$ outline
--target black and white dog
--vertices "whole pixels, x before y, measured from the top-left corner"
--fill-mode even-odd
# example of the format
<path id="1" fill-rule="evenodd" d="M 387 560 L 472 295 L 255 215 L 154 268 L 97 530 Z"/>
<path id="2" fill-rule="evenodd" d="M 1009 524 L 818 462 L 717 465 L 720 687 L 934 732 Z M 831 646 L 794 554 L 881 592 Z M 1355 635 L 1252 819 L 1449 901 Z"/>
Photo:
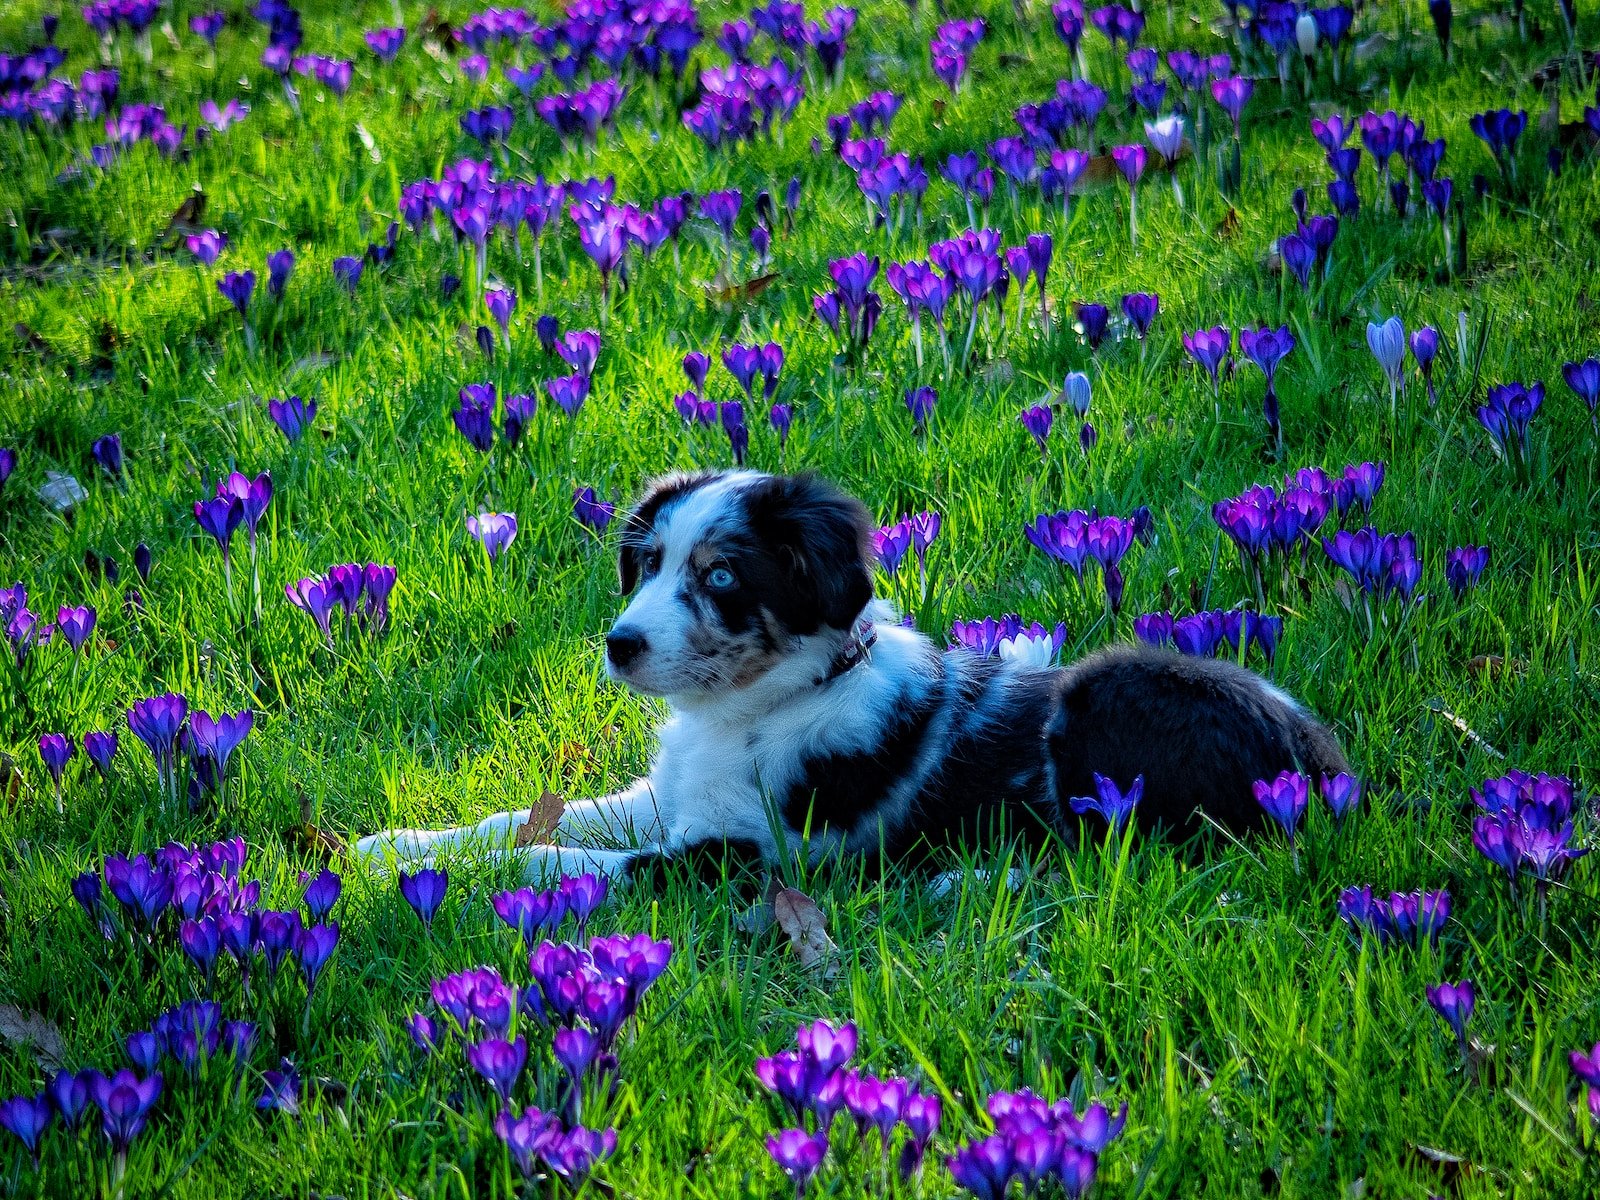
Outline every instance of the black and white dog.
<path id="1" fill-rule="evenodd" d="M 1333 774 L 1346 769 L 1339 747 L 1319 722 L 1266 680 L 1235 665 L 1127 645 L 1103 650 L 1065 669 L 1035 668 L 936 645 L 873 599 L 871 519 L 862 503 L 814 477 L 735 472 L 671 476 L 657 481 L 622 524 L 619 583 L 631 600 L 606 638 L 608 674 L 638 692 L 667 699 L 671 709 L 650 774 L 619 794 L 567 805 L 552 846 L 512 847 L 514 833 L 529 817 L 527 810 L 497 814 L 473 826 L 441 831 L 390 831 L 358 842 L 360 852 L 418 863 L 444 850 L 474 844 L 525 859 L 530 879 L 586 869 L 624 876 L 647 863 L 685 857 L 722 866 L 725 857 L 772 861 L 805 848 L 813 860 L 841 852 L 904 860 L 943 846 L 1002 836 L 1073 835 L 1069 798 L 1093 795 L 1096 771 L 1125 787 L 1144 776 L 1139 824 L 1190 834 L 1208 818 L 1232 830 L 1261 823 L 1250 784 L 1288 769 Z"/>

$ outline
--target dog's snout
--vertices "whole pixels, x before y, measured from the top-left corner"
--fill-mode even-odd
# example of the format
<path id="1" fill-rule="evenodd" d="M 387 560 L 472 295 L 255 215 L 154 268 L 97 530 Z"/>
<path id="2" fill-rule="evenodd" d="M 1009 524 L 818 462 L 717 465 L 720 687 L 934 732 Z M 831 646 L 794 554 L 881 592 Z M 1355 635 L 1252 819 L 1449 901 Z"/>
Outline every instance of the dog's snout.
<path id="1" fill-rule="evenodd" d="M 612 664 L 619 669 L 625 668 L 645 651 L 648 645 L 646 638 L 641 634 L 628 630 L 612 630 L 605 638 L 608 656 Z"/>

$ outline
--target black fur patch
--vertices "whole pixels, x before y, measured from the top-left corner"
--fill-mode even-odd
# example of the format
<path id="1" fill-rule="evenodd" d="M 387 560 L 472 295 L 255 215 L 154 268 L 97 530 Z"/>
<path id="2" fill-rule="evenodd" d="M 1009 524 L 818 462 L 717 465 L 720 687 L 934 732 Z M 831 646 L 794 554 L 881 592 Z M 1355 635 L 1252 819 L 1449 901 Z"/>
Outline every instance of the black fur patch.
<path id="1" fill-rule="evenodd" d="M 622 595 L 629 595 L 637 584 L 641 568 L 641 558 L 654 533 L 655 523 L 663 509 L 719 477 L 714 471 L 690 474 L 671 474 L 655 480 L 640 500 L 627 515 L 622 524 L 619 545 L 619 584 Z"/>
<path id="2" fill-rule="evenodd" d="M 749 542 L 736 550 L 740 562 L 749 572 L 751 593 L 790 633 L 812 635 L 824 626 L 842 630 L 849 629 L 872 598 L 871 549 L 872 519 L 861 502 L 811 475 L 764 477 L 744 492 Z"/>
<path id="3" fill-rule="evenodd" d="M 799 834 L 808 824 L 814 837 L 827 828 L 847 836 L 863 818 L 869 817 L 888 797 L 894 787 L 909 776 L 920 755 L 931 724 L 941 706 L 942 697 L 936 689 L 918 697 L 905 693 L 894 707 L 894 713 L 877 744 L 855 752 L 826 755 L 805 760 L 800 777 L 790 786 L 781 810 L 787 828 Z"/>
<path id="4" fill-rule="evenodd" d="M 1063 672 L 1046 734 L 1056 770 L 1061 819 L 1069 825 L 1075 821 L 1067 802 L 1074 796 L 1093 796 L 1095 771 L 1126 789 L 1141 774 L 1146 782 L 1136 816 L 1142 830 L 1163 826 L 1183 837 L 1203 828 L 1200 811 L 1232 831 L 1260 828 L 1265 817 L 1254 799 L 1251 783 L 1297 769 L 1313 778 L 1349 769 L 1336 741 L 1318 721 L 1265 690 L 1258 677 L 1235 664 L 1123 644 L 1093 654 Z"/>

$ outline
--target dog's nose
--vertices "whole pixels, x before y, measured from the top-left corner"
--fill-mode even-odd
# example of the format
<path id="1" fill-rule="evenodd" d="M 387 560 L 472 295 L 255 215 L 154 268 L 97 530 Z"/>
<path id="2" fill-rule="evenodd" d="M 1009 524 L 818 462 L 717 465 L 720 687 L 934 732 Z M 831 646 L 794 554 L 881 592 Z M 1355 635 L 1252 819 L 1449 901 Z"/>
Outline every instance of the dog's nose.
<path id="1" fill-rule="evenodd" d="M 647 649 L 647 641 L 643 635 L 628 630 L 614 630 L 605 637 L 608 656 L 613 665 L 619 668 L 625 668 Z"/>

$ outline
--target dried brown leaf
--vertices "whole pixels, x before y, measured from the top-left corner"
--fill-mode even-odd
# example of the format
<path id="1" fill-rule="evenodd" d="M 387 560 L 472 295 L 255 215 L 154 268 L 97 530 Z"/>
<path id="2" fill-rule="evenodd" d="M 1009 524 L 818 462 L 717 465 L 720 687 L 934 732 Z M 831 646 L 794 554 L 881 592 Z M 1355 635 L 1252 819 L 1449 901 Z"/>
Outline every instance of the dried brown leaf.
<path id="1" fill-rule="evenodd" d="M 0 754 L 0 811 L 11 811 L 16 808 L 21 797 L 23 788 L 22 774 L 10 754 Z"/>
<path id="2" fill-rule="evenodd" d="M 812 899 L 796 889 L 783 887 L 774 897 L 772 908 L 778 924 L 787 936 L 803 967 L 815 971 L 825 980 L 831 979 L 838 973 L 837 948 L 826 932 L 826 917 Z"/>
<path id="3" fill-rule="evenodd" d="M 46 1018 L 36 1012 L 26 1011 L 14 1005 L 0 1003 L 0 1039 L 20 1050 L 28 1050 L 42 1069 L 53 1072 L 65 1067 L 66 1054 L 60 1030 Z"/>
<path id="4" fill-rule="evenodd" d="M 201 188 L 196 187 L 171 215 L 165 228 L 157 240 L 157 244 L 167 249 L 174 249 L 182 238 L 202 231 L 201 222 L 207 207 L 208 198 Z"/>
<path id="5" fill-rule="evenodd" d="M 780 272 L 772 272 L 740 283 L 730 284 L 721 279 L 706 288 L 707 300 L 721 304 L 731 304 L 752 300 L 759 296 L 780 277 Z"/>
<path id="6" fill-rule="evenodd" d="M 542 793 L 537 803 L 531 807 L 527 820 L 515 827 L 514 845 L 518 847 L 549 844 L 564 812 L 564 800 L 558 795 L 547 790 Z"/>
<path id="7" fill-rule="evenodd" d="M 1237 236 L 1241 228 L 1241 221 L 1236 209 L 1230 207 L 1227 212 L 1214 229 L 1214 235 L 1224 241 L 1231 241 Z"/>
<path id="8" fill-rule="evenodd" d="M 286 832 L 286 839 L 302 850 L 329 864 L 344 860 L 348 854 L 348 846 L 341 837 L 320 827 L 313 819 L 311 800 L 303 792 L 300 796 L 300 823 Z"/>

